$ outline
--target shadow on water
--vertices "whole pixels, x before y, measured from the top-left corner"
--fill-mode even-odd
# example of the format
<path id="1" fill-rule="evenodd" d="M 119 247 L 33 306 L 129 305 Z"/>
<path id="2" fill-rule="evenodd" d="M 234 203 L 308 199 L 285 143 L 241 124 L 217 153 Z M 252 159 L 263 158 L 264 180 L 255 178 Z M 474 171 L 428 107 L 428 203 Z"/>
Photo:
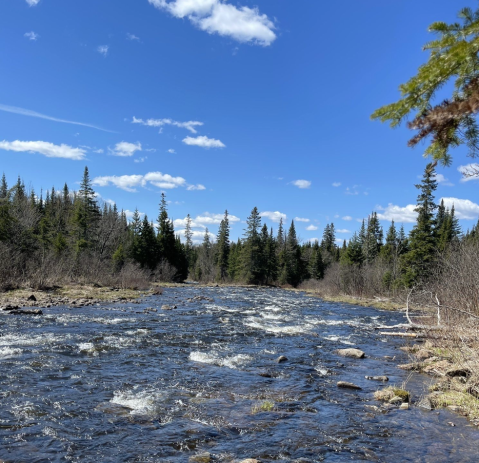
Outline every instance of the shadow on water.
<path id="1" fill-rule="evenodd" d="M 425 392 L 429 381 L 427 377 L 411 376 L 395 367 L 398 361 L 407 361 L 400 350 L 401 340 L 383 339 L 373 327 L 403 322 L 402 315 L 336 303 L 328 303 L 296 293 L 273 289 L 217 288 L 208 289 L 191 287 L 166 289 L 163 296 L 151 298 L 140 304 L 77 308 L 51 307 L 43 317 L 0 316 L 0 460 L 9 462 L 185 462 L 195 453 L 210 452 L 212 461 L 228 462 L 247 458 L 283 462 L 325 461 L 330 462 L 370 461 L 385 462 L 479 462 L 479 432 L 464 419 L 445 411 L 383 409 L 372 395 L 382 385 L 366 380 L 364 376 L 387 375 L 397 386 L 408 380 L 408 387 L 416 398 Z M 355 346 L 367 352 L 366 359 L 345 359 L 334 353 L 335 349 Z M 355 382 L 363 390 L 351 391 L 335 387 L 338 380 Z M 177 310 L 161 311 L 162 304 L 177 305 Z M 278 356 L 285 355 L 288 360 L 277 364 Z M 144 310 L 148 307 L 158 308 L 157 312 Z M 192 299 L 201 294 L 208 299 Z"/>

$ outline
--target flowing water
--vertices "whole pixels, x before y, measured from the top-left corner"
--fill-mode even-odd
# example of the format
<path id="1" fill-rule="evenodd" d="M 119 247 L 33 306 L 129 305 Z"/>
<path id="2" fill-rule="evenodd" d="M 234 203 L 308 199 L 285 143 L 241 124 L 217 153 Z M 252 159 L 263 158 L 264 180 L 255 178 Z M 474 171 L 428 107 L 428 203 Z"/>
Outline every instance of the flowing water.
<path id="1" fill-rule="evenodd" d="M 244 458 L 257 458 L 262 461 L 297 462 L 317 461 L 336 462 L 366 461 L 395 462 L 479 462 L 479 431 L 462 418 L 447 411 L 383 409 L 372 394 L 383 385 L 364 379 L 365 375 L 389 375 L 390 384 L 401 385 L 409 375 L 395 366 L 408 358 L 398 349 L 403 340 L 382 337 L 374 326 L 402 322 L 403 315 L 343 304 L 329 303 L 300 294 L 274 289 L 213 288 L 182 287 L 166 289 L 163 296 L 147 298 L 142 303 L 78 308 L 59 307 L 46 309 L 43 317 L 0 315 L 0 462 L 187 462 L 190 456 L 209 451 L 212 461 L 238 461 Z M 339 357 L 334 350 L 354 346 L 366 351 L 367 358 L 358 360 Z M 419 398 L 431 379 L 415 375 L 409 378 L 408 388 Z M 336 381 L 352 381 L 363 388 L 360 392 L 336 388 Z M 178 305 L 177 310 L 161 311 L 161 304 Z M 277 364 L 276 360 L 281 354 L 289 360 Z M 202 294 L 207 300 L 190 300 Z"/>

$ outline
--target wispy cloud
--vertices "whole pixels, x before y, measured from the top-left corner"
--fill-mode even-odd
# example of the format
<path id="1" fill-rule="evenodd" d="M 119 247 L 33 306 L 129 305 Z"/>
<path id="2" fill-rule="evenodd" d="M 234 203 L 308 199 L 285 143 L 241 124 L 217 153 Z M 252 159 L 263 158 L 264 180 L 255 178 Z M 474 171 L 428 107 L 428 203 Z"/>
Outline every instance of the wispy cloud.
<path id="1" fill-rule="evenodd" d="M 35 6 L 41 1 L 39 0 L 26 0 L 26 3 L 30 6 Z"/>
<path id="2" fill-rule="evenodd" d="M 284 222 L 285 221 L 287 217 L 287 215 L 278 211 L 266 211 L 260 213 L 260 216 L 264 218 L 268 218 L 271 222 L 279 223 L 282 218 Z"/>
<path id="3" fill-rule="evenodd" d="M 310 225 L 307 227 L 306 226 L 306 230 L 311 231 L 319 230 L 318 229 L 318 227 L 312 224 Z"/>
<path id="4" fill-rule="evenodd" d="M 349 221 L 350 221 L 354 219 L 350 216 L 344 216 L 343 215 L 342 220 Z"/>
<path id="5" fill-rule="evenodd" d="M 168 118 L 158 119 L 150 119 L 144 120 L 140 118 L 133 117 L 132 123 L 152 127 L 162 127 L 166 125 L 177 126 L 175 127 L 184 128 L 192 133 L 196 134 L 197 132 L 195 127 L 204 126 L 203 122 L 197 121 L 191 121 L 181 122 L 173 120 Z"/>
<path id="6" fill-rule="evenodd" d="M 24 34 L 25 37 L 32 41 L 37 41 L 40 36 L 36 33 L 33 31 L 32 31 Z"/>
<path id="7" fill-rule="evenodd" d="M 341 183 L 339 182 L 335 182 L 331 185 L 334 187 L 338 187 L 341 186 Z"/>
<path id="8" fill-rule="evenodd" d="M 145 160 L 149 159 L 145 156 L 146 157 L 142 157 L 135 159 L 134 160 L 135 163 L 140 163 L 145 162 Z"/>
<path id="9" fill-rule="evenodd" d="M 167 152 L 171 154 L 175 154 L 177 152 L 173 149 L 168 149 Z"/>
<path id="10" fill-rule="evenodd" d="M 127 33 L 127 40 L 134 41 L 140 41 L 140 38 L 133 34 L 129 33 Z"/>
<path id="11" fill-rule="evenodd" d="M 87 127 L 111 133 L 117 133 L 91 124 L 72 121 L 62 119 L 45 115 L 34 111 L 22 108 L 0 104 L 0 111 L 8 112 L 26 116 L 39 118 L 57 122 L 70 124 Z"/>
<path id="12" fill-rule="evenodd" d="M 307 189 L 311 187 L 312 182 L 307 180 L 296 180 L 292 182 L 292 184 L 301 189 Z"/>
<path id="13" fill-rule="evenodd" d="M 194 138 L 189 136 L 181 140 L 186 144 L 192 146 L 197 146 L 205 148 L 223 148 L 227 146 L 220 141 L 220 140 L 209 138 L 206 136 L 199 136 Z"/>
<path id="14" fill-rule="evenodd" d="M 134 155 L 138 151 L 142 151 L 141 143 L 137 142 L 136 144 L 122 141 L 122 142 L 116 144 L 114 148 L 109 150 L 110 154 L 116 156 L 125 157 L 129 157 Z"/>
<path id="15" fill-rule="evenodd" d="M 440 184 L 444 186 L 453 186 L 455 185 L 448 180 L 450 179 L 445 178 L 445 176 L 443 174 L 437 173 L 436 172 L 435 179 L 439 185 Z"/>
<path id="16" fill-rule="evenodd" d="M 86 152 L 83 148 L 74 148 L 65 144 L 59 145 L 43 141 L 21 141 L 17 140 L 11 142 L 5 141 L 0 141 L 0 149 L 8 151 L 21 152 L 25 152 L 41 154 L 47 157 L 58 158 L 64 158 L 74 160 L 84 160 Z"/>
<path id="17" fill-rule="evenodd" d="M 258 45 L 267 46 L 274 42 L 277 35 L 273 32 L 275 28 L 274 24 L 265 14 L 261 14 L 257 8 L 241 7 L 237 7 L 229 3 L 225 3 L 220 0 L 176 0 L 171 1 L 163 0 L 147 0 L 153 5 L 159 9 L 165 10 L 177 18 L 187 18 L 197 27 L 202 30 L 211 34 L 217 34 L 230 37 L 240 42 L 251 42 Z"/>
<path id="18" fill-rule="evenodd" d="M 97 52 L 101 54 L 105 57 L 108 55 L 109 49 L 109 45 L 101 45 L 97 47 Z"/>
<path id="19" fill-rule="evenodd" d="M 337 229 L 336 232 L 339 233 L 351 233 L 351 231 L 346 229 Z"/>
<path id="20" fill-rule="evenodd" d="M 205 190 L 206 188 L 205 186 L 201 184 L 196 184 L 198 185 L 189 185 L 187 188 L 188 191 L 192 191 L 197 190 L 202 191 L 200 190 Z"/>
<path id="21" fill-rule="evenodd" d="M 294 220 L 294 221 L 299 222 L 310 222 L 310 219 L 306 218 L 295 217 Z"/>

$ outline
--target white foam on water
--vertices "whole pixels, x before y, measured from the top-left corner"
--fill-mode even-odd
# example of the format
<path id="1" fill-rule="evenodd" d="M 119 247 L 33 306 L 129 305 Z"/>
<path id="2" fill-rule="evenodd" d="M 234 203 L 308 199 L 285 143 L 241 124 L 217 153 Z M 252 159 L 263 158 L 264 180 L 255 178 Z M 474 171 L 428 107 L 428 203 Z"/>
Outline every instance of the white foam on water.
<path id="1" fill-rule="evenodd" d="M 137 392 L 131 391 L 116 391 L 110 402 L 122 406 L 131 410 L 130 414 L 151 415 L 156 415 L 163 409 L 162 404 L 167 397 L 165 392 L 158 391 L 152 390 L 154 391 L 141 391 Z"/>
<path id="2" fill-rule="evenodd" d="M 335 342 L 338 342 L 346 345 L 350 345 L 352 346 L 357 345 L 353 342 L 349 341 L 349 337 L 342 337 L 334 335 L 332 335 L 324 337 L 324 339 Z"/>
<path id="3" fill-rule="evenodd" d="M 0 349 L 0 359 L 6 359 L 14 356 L 21 355 L 23 351 L 22 350 L 18 348 L 3 347 L 1 348 Z"/>
<path id="4" fill-rule="evenodd" d="M 208 353 L 195 351 L 190 353 L 189 358 L 192 361 L 226 367 L 233 369 L 238 369 L 238 367 L 242 366 L 248 363 L 252 360 L 251 356 L 244 354 L 238 354 L 234 356 L 224 357 L 219 356 L 217 353 L 212 352 Z"/>
<path id="5" fill-rule="evenodd" d="M 270 305 L 263 307 L 264 310 L 268 310 L 276 312 L 279 312 L 283 310 L 283 308 L 281 307 Z"/>
<path id="6" fill-rule="evenodd" d="M 293 334 L 291 335 L 298 334 L 306 333 L 311 330 L 312 326 L 308 324 L 300 325 L 277 325 L 269 324 L 259 321 L 250 321 L 244 323 L 244 325 L 253 328 L 259 329 L 267 332 L 276 333 Z"/>
<path id="7" fill-rule="evenodd" d="M 280 315 L 268 313 L 261 313 L 261 316 L 265 319 L 275 320 L 279 320 L 285 318 L 283 315 Z"/>
<path id="8" fill-rule="evenodd" d="M 41 335 L 23 335 L 7 334 L 1 337 L 0 338 L 0 347 L 9 347 L 13 345 L 20 346 L 34 346 L 46 344 L 63 344 L 66 340 L 71 338 L 71 335 L 67 334 L 62 336 L 57 334 L 50 333 L 46 333 Z"/>

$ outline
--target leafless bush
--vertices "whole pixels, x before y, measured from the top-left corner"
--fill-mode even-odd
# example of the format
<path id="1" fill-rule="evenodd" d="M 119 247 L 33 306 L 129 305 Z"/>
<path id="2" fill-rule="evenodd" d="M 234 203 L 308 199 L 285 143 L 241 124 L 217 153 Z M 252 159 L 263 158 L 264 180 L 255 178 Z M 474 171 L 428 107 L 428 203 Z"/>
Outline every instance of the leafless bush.
<path id="1" fill-rule="evenodd" d="M 155 279 L 161 282 L 173 282 L 177 273 L 177 269 L 165 260 L 162 260 L 155 270 Z"/>
<path id="2" fill-rule="evenodd" d="M 124 265 L 120 271 L 117 276 L 119 282 L 119 286 L 123 289 L 146 289 L 150 286 L 149 282 L 150 278 L 148 272 L 142 269 L 137 265 L 133 263 L 129 262 Z"/>

